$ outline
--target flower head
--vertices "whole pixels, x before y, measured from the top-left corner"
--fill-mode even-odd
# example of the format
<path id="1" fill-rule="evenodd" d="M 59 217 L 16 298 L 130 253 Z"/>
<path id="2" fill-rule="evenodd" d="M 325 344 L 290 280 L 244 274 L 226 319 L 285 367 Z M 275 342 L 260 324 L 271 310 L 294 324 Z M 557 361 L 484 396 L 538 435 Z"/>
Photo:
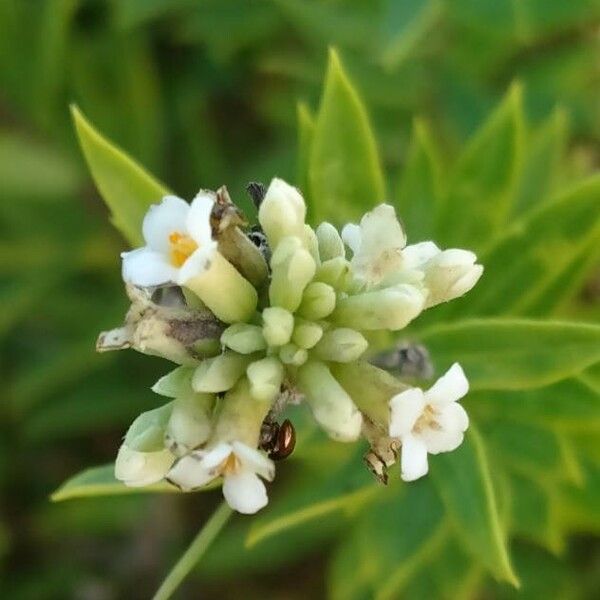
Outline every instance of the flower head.
<path id="1" fill-rule="evenodd" d="M 194 199 L 191 205 L 176 196 L 165 196 L 160 204 L 151 206 L 143 221 L 143 236 L 147 246 L 122 254 L 123 264 L 123 277 L 125 281 L 142 287 L 156 286 L 168 283 L 184 284 L 189 279 L 207 269 L 218 244 L 212 237 L 210 218 L 214 200 L 208 193 L 200 192 Z"/>
<path id="2" fill-rule="evenodd" d="M 389 404 L 391 413 L 389 428 L 390 437 L 400 439 L 402 446 L 401 468 L 403 480 L 410 481 L 420 478 L 428 472 L 427 453 L 435 454 L 452 451 L 462 443 L 465 431 L 469 423 L 468 417 L 464 409 L 457 401 L 468 393 L 469 385 L 461 366 L 456 362 L 429 390 L 424 391 L 419 388 L 410 388 L 392 397 Z"/>
<path id="3" fill-rule="evenodd" d="M 168 479 L 184 490 L 190 490 L 204 486 L 217 477 L 223 477 L 223 494 L 229 505 L 240 513 L 253 514 L 265 506 L 268 501 L 265 485 L 260 478 L 272 481 L 275 474 L 274 463 L 260 451 L 237 441 L 229 443 L 222 442 L 210 449 L 194 451 L 179 460 L 169 472 Z"/>

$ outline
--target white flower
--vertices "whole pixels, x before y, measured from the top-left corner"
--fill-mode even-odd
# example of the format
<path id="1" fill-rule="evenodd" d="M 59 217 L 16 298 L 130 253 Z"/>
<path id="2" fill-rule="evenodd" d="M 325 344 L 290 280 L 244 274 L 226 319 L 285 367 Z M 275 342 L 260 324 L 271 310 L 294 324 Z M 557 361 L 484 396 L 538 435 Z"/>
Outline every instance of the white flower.
<path id="1" fill-rule="evenodd" d="M 369 285 L 376 285 L 387 275 L 400 269 L 402 262 L 402 250 L 406 244 L 406 236 L 396 216 L 394 208 L 387 204 L 381 204 L 363 216 L 359 225 L 351 223 L 346 225 L 342 231 L 342 239 L 349 246 L 353 253 L 351 267 L 355 276 Z"/>
<path id="2" fill-rule="evenodd" d="M 176 457 L 167 448 L 150 452 L 143 452 L 132 449 L 124 443 L 120 448 L 115 463 L 115 478 L 121 481 L 129 487 L 142 487 L 156 483 L 162 480 L 168 472 L 174 462 Z"/>
<path id="3" fill-rule="evenodd" d="M 424 391 L 419 388 L 411 388 L 396 395 L 390 400 L 391 413 L 389 431 L 390 437 L 398 438 L 402 445 L 401 469 L 403 481 L 413 481 L 425 475 L 428 471 L 427 453 L 435 454 L 452 451 L 462 443 L 465 431 L 469 423 L 468 417 L 463 407 L 457 401 L 466 395 L 469 385 L 461 366 L 456 362 L 429 390 Z"/>
<path id="4" fill-rule="evenodd" d="M 430 307 L 460 297 L 473 288 L 483 273 L 483 265 L 476 264 L 477 256 L 472 252 L 461 249 L 449 249 L 442 251 L 432 242 L 423 242 L 406 247 L 402 252 L 404 264 L 404 268 L 408 271 L 422 271 L 424 275 L 423 284 L 428 291 L 426 307 Z"/>
<path id="5" fill-rule="evenodd" d="M 170 283 L 183 284 L 188 280 L 209 268 L 211 259 L 217 248 L 217 242 L 212 239 L 210 216 L 214 202 L 213 198 L 205 192 L 200 192 L 194 199 L 191 205 L 176 196 L 165 196 L 160 204 L 152 205 L 143 220 L 143 236 L 147 246 L 122 253 L 123 265 L 122 272 L 124 281 L 142 287 L 147 287 Z"/>
<path id="6" fill-rule="evenodd" d="M 275 474 L 275 464 L 261 452 L 238 441 L 230 443 L 221 442 L 209 450 L 197 450 L 180 459 L 169 472 L 168 479 L 186 491 L 204 486 L 218 476 L 223 476 L 223 494 L 228 504 L 240 513 L 251 514 L 255 513 L 269 503 L 265 486 L 259 477 L 271 482 Z"/>

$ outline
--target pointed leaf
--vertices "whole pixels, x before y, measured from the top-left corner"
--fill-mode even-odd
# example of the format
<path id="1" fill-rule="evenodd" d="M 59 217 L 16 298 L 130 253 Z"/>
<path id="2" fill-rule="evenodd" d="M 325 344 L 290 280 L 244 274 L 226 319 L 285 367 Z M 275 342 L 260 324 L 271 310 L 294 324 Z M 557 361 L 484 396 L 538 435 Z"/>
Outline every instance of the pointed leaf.
<path id="1" fill-rule="evenodd" d="M 590 266 L 581 254 L 589 254 L 594 247 L 600 246 L 600 176 L 594 176 L 551 202 L 543 205 L 513 223 L 486 254 L 480 258 L 485 267 L 484 276 L 470 294 L 452 307 L 452 314 L 477 315 L 506 313 L 521 315 L 547 314 L 564 299 L 568 291 L 576 291 L 582 268 Z"/>
<path id="2" fill-rule="evenodd" d="M 472 390 L 515 390 L 539 387 L 556 382 L 580 371 L 600 360 L 600 326 L 588 324 L 553 321 L 542 321 L 519 319 L 489 319 L 467 320 L 433 326 L 418 337 L 431 353 L 437 372 L 441 374 L 455 361 L 461 364 L 469 380 Z"/>
<path id="3" fill-rule="evenodd" d="M 510 563 L 506 542 L 506 535 L 498 511 L 498 505 L 483 441 L 472 425 L 462 445 L 454 452 L 441 454 L 431 459 L 431 475 L 447 508 L 448 513 L 453 521 L 457 534 L 463 541 L 475 559 L 482 563 L 495 578 L 517 585 L 518 581 Z"/>
<path id="4" fill-rule="evenodd" d="M 74 122 L 82 149 L 95 182 L 101 195 L 111 211 L 113 224 L 124 236 L 131 246 L 138 246 L 142 244 L 142 223 L 149 206 L 160 201 L 163 196 L 169 193 L 166 187 L 156 180 L 131 158 L 105 138 L 89 123 L 77 107 L 73 106 L 71 110 Z"/>
<path id="5" fill-rule="evenodd" d="M 297 106 L 298 147 L 297 172 L 297 185 L 302 192 L 306 201 L 309 214 L 312 213 L 312 203 L 309 195 L 310 191 L 308 181 L 309 159 L 311 151 L 315 128 L 315 120 L 308 107 L 305 103 L 300 102 Z"/>
<path id="6" fill-rule="evenodd" d="M 398 212 L 411 243 L 432 239 L 436 221 L 439 216 L 440 204 L 441 171 L 436 149 L 431 134 L 425 122 L 416 119 L 413 126 L 413 136 L 409 154 L 401 176 L 398 197 Z"/>
<path id="7" fill-rule="evenodd" d="M 522 94 L 521 86 L 514 84 L 502 102 L 474 136 L 460 157 L 451 178 L 438 225 L 438 234 L 436 238 L 443 246 L 462 247 L 478 250 L 501 232 L 510 212 L 521 155 L 523 121 Z"/>
<path id="8" fill-rule="evenodd" d="M 362 213 L 384 199 L 385 193 L 383 175 L 374 138 L 363 103 L 343 69 L 336 51 L 332 49 L 329 55 L 329 61 L 324 90 L 317 118 L 309 166 L 310 195 L 314 207 L 313 216 L 318 220 L 330 220 L 339 222 L 341 218 L 358 218 Z"/>

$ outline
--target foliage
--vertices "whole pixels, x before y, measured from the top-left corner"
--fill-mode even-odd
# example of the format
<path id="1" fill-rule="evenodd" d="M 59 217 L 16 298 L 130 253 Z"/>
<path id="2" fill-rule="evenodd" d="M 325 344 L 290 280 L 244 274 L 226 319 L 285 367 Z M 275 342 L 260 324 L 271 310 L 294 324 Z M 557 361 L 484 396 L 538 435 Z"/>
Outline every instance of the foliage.
<path id="1" fill-rule="evenodd" d="M 306 190 L 312 214 L 341 224 L 385 196 L 395 202 L 412 242 L 432 237 L 446 244 L 476 248 L 487 270 L 480 284 L 466 299 L 439 308 L 405 335 L 430 347 L 437 373 L 458 353 L 475 386 L 467 401 L 475 426 L 461 451 L 432 459 L 432 476 L 417 484 L 377 487 L 346 446 L 335 445 L 299 423 L 299 447 L 279 479 L 268 511 L 253 520 L 237 518 L 204 558 L 189 597 L 199 589 L 244 589 L 248 598 L 280 589 L 282 578 L 246 586 L 242 577 L 275 569 L 330 548 L 325 586 L 331 598 L 396 597 L 472 597 L 482 592 L 501 599 L 517 593 L 499 581 L 521 582 L 521 594 L 590 597 L 598 579 L 573 534 L 598 533 L 599 336 L 593 283 L 600 237 L 598 176 L 591 176 L 600 128 L 594 54 L 598 4 L 588 0 L 569 2 L 415 1 L 273 2 L 45 0 L 42 9 L 12 0 L 0 4 L 1 157 L 0 249 L 4 399 L 0 409 L 0 569 L 14 597 L 57 597 L 99 585 L 107 597 L 131 596 L 137 575 L 148 580 L 134 592 L 150 594 L 182 545 L 205 518 L 212 494 L 187 497 L 138 495 L 81 499 L 48 507 L 46 496 L 76 468 L 112 460 L 127 422 L 158 401 L 139 390 L 169 366 L 132 355 L 96 356 L 93 351 L 94 332 L 118 323 L 124 311 L 116 257 L 125 244 L 110 231 L 96 195 L 90 191 L 68 122 L 67 102 L 76 101 L 100 129 L 185 198 L 197 189 L 227 183 L 237 201 L 247 180 L 293 175 L 294 128 L 299 119 L 297 182 Z M 99 186 L 120 228 L 132 240 L 148 196 L 119 180 L 111 190 Z M 132 164 L 109 148 L 99 169 L 110 167 L 131 177 Z M 330 50 L 323 97 L 317 101 L 329 45 L 338 46 L 343 62 Z M 308 581 L 302 594 L 324 594 L 321 584 Z M 150 560 L 133 551 L 132 539 L 150 549 Z M 83 543 L 87 549 L 73 567 L 73 550 Z M 110 557 L 134 556 L 125 569 Z M 125 212 L 123 189 L 134 210 Z M 235 576 L 237 584 L 214 583 Z M 113 490 L 84 487 L 85 493 Z M 172 556 L 160 555 L 171 544 Z"/>

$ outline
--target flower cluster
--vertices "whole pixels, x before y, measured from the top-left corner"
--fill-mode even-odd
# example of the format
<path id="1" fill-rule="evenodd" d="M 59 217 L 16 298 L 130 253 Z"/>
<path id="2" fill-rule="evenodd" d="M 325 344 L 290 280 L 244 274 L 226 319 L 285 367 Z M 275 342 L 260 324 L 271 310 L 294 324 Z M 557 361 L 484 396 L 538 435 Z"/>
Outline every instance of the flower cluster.
<path id="1" fill-rule="evenodd" d="M 409 481 L 427 474 L 427 455 L 453 450 L 461 443 L 469 418 L 457 401 L 468 392 L 468 381 L 457 363 L 427 391 L 408 386 L 364 359 L 372 332 L 401 330 L 427 308 L 463 295 L 473 287 L 483 272 L 473 253 L 460 249 L 441 250 L 430 241 L 409 246 L 393 207 L 383 203 L 364 216 L 359 224 L 347 224 L 340 233 L 328 222 L 313 229 L 305 223 L 306 207 L 299 190 L 275 178 L 260 199 L 258 217 L 260 227 L 246 234 L 243 219 L 223 188 L 215 193 L 202 190 L 190 204 L 171 195 L 148 211 L 142 227 L 146 246 L 123 254 L 123 276 L 133 303 L 123 327 L 101 335 L 99 349 L 129 347 L 166 357 L 181 365 L 155 383 L 154 392 L 172 399 L 168 404 L 139 416 L 128 430 L 116 461 L 116 477 L 131 486 L 143 486 L 165 479 L 184 490 L 194 490 L 222 477 L 225 500 L 240 513 L 254 513 L 268 503 L 264 480 L 272 481 L 275 472 L 271 425 L 288 402 L 306 402 L 318 424 L 335 440 L 351 443 L 362 435 L 371 445 L 366 461 L 380 479 L 386 481 L 386 469 L 401 455 L 402 479 Z"/>

